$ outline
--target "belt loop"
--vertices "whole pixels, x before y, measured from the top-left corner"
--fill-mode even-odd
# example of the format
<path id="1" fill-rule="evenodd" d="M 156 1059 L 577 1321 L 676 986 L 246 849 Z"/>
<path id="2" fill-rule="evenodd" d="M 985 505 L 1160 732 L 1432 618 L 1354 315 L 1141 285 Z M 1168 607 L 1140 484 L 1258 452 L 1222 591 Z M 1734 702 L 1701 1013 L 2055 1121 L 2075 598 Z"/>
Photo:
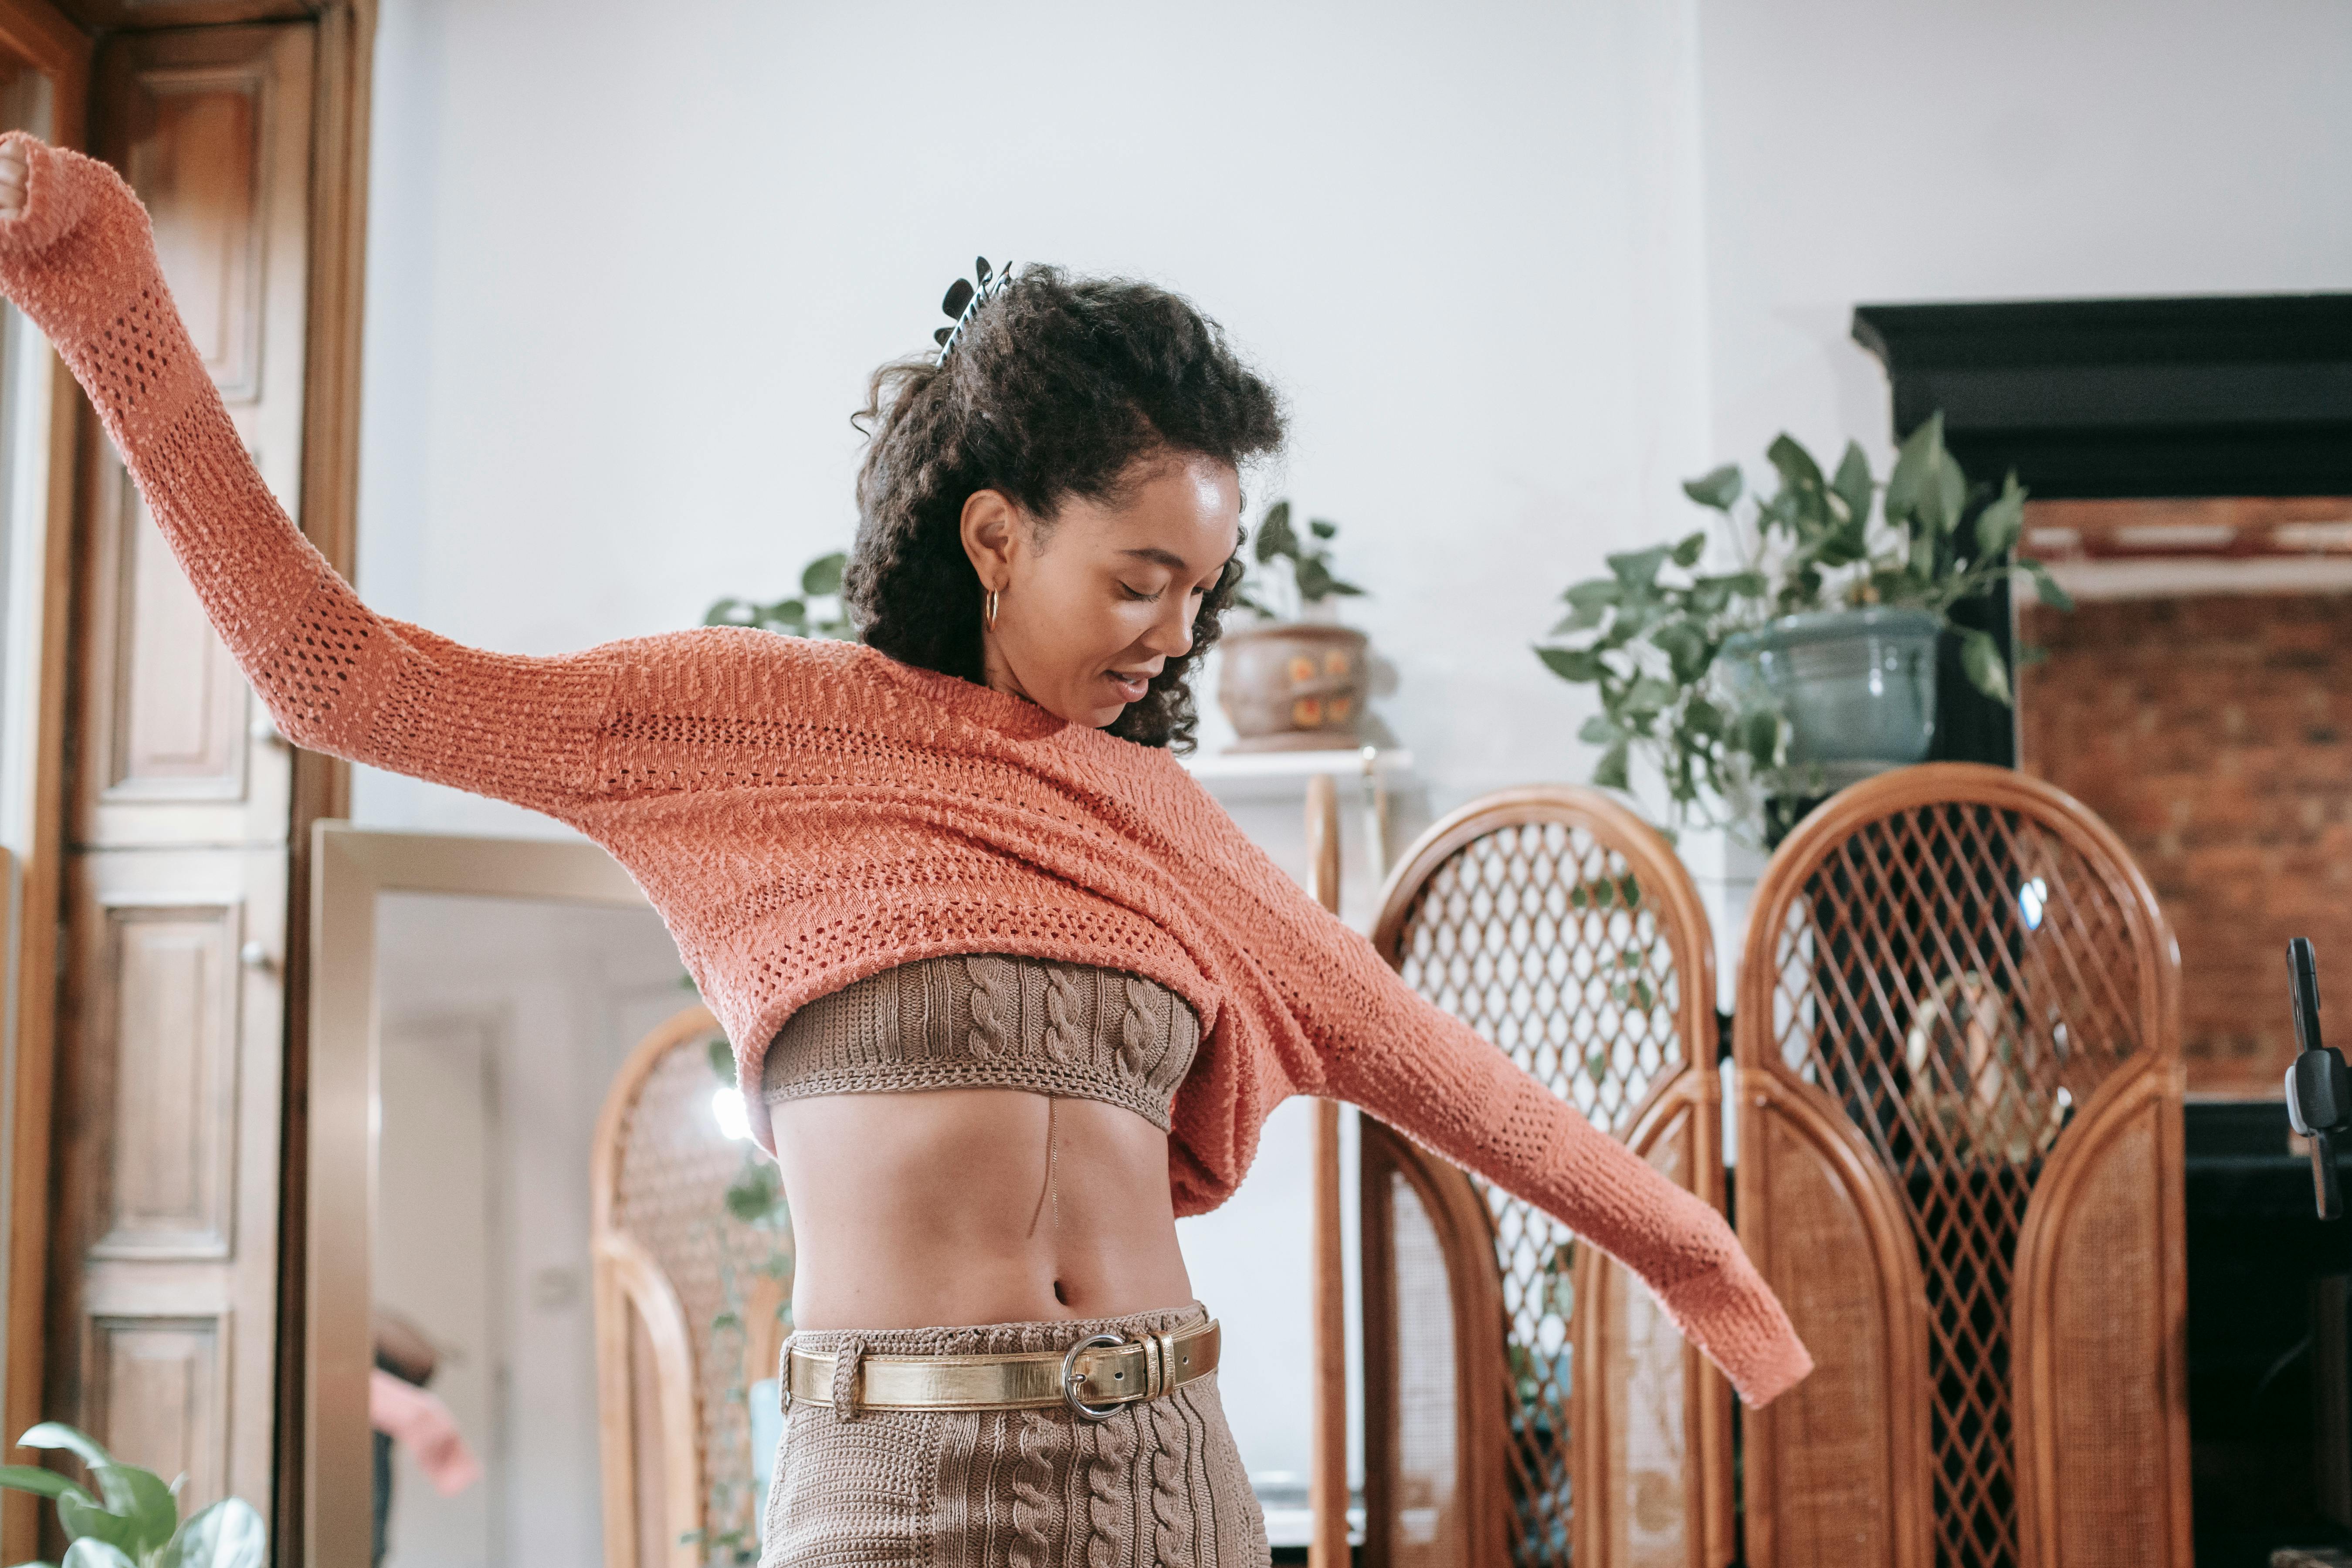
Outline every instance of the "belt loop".
<path id="1" fill-rule="evenodd" d="M 858 1401 L 861 1366 L 865 1348 L 861 1339 L 852 1336 L 844 1339 L 835 1354 L 832 1391 L 832 1404 L 835 1418 L 842 1422 L 855 1421 L 860 1413 Z"/>
<path id="2" fill-rule="evenodd" d="M 792 1373 L 793 1370 L 793 1336 L 788 1332 L 783 1339 L 780 1353 L 778 1373 L 780 1409 L 782 1415 L 789 1416 L 793 1403 Z"/>
<path id="3" fill-rule="evenodd" d="M 1175 1333 L 1171 1331 L 1161 1331 L 1151 1335 L 1158 1347 L 1161 1375 L 1159 1392 L 1163 1394 L 1173 1390 L 1180 1381 L 1175 1351 Z"/>
<path id="4" fill-rule="evenodd" d="M 1129 1342 L 1139 1350 L 1142 1374 L 1140 1386 L 1137 1391 L 1138 1397 L 1149 1400 L 1159 1393 L 1160 1373 L 1155 1347 L 1148 1331 L 1138 1334 Z"/>

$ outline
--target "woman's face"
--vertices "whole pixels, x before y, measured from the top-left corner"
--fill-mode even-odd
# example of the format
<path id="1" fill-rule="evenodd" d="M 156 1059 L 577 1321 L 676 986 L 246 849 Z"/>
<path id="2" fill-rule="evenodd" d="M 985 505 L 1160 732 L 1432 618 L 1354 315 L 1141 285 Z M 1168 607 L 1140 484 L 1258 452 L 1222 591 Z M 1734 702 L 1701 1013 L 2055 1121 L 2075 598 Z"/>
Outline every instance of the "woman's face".
<path id="1" fill-rule="evenodd" d="M 968 500 L 962 514 L 962 540 L 984 591 L 999 595 L 995 625 L 982 632 L 984 668 L 989 686 L 1025 698 L 1067 721 L 1100 729 L 1116 721 L 1128 703 L 1139 700 L 1166 661 L 1187 653 L 1203 595 L 1213 588 L 1239 537 L 1239 487 L 1233 467 L 1195 454 L 1165 456 L 1139 466 L 1114 503 L 1071 498 L 1051 520 L 1035 520 L 998 491 L 983 489 Z"/>

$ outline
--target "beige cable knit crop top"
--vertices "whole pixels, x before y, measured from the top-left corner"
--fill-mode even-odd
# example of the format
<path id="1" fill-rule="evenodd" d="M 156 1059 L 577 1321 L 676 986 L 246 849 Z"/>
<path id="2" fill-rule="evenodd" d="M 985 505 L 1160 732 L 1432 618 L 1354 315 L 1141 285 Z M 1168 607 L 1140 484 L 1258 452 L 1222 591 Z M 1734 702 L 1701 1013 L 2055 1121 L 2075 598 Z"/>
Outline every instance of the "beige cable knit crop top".
<path id="1" fill-rule="evenodd" d="M 1190 1005 L 1166 986 L 1118 970 L 1033 958 L 977 954 L 929 959 L 887 969 L 803 1005 L 779 1030 L 763 1058 L 762 1099 L 770 1104 L 823 1095 L 999 1086 L 1108 1103 L 1134 1111 L 1167 1132 L 1174 1093 L 1191 1068 L 1199 1042 L 1199 1021 Z"/>

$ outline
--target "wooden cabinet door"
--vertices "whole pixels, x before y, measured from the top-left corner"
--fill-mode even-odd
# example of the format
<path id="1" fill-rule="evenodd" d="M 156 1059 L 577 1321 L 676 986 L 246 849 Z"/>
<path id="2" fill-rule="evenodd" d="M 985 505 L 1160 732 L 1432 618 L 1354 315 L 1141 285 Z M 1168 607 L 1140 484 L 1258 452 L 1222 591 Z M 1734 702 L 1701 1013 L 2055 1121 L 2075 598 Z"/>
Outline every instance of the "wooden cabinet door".
<path id="1" fill-rule="evenodd" d="M 100 54 L 96 108 L 99 152 L 123 172 L 149 208 L 167 282 L 245 444 L 277 499 L 299 518 L 302 466 L 312 28 L 298 26 L 225 28 L 118 39 Z M 287 842 L 291 755 L 217 637 L 110 447 L 93 431 L 88 453 L 73 836 L 80 847 Z"/>
<path id="2" fill-rule="evenodd" d="M 197 1507 L 233 1491 L 268 1510 L 273 1482 L 291 756 L 208 623 L 111 448 L 86 419 L 66 898 L 48 1325 L 48 1410 L 89 1430 L 129 1461 L 189 1478 L 187 1500 Z M 245 442 L 279 500 L 296 510 L 302 472 L 315 26 L 304 24 L 118 36 L 100 48 L 93 97 L 94 149 L 122 171 L 150 209 L 167 280 Z"/>
<path id="3" fill-rule="evenodd" d="M 66 1038 L 58 1081 L 58 1234 L 72 1252 L 53 1273 L 52 1403 L 126 1459 L 168 1476 L 184 1473 L 194 1507 L 234 1492 L 257 1502 L 268 1498 L 272 1462 L 281 991 L 274 968 L 257 958 L 283 950 L 284 849 L 118 850 L 78 856 L 68 900 Z"/>

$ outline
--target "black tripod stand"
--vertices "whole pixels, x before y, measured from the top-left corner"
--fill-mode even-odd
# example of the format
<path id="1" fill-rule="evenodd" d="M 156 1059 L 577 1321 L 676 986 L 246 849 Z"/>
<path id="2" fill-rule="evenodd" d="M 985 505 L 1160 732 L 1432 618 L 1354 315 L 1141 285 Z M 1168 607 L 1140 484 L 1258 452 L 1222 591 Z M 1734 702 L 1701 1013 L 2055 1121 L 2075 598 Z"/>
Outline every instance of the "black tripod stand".
<path id="1" fill-rule="evenodd" d="M 2287 953 L 2292 1004 L 2299 1053 L 2284 1078 L 2289 1121 L 2296 1132 L 2308 1138 L 2317 1213 L 2322 1221 L 2337 1219 L 2343 1213 L 2341 1186 L 2336 1161 L 2336 1139 L 2352 1131 L 2352 1069 L 2336 1050 L 2323 1045 L 2319 1022 L 2320 1004 L 2314 952 L 2307 938 L 2292 938 Z"/>

